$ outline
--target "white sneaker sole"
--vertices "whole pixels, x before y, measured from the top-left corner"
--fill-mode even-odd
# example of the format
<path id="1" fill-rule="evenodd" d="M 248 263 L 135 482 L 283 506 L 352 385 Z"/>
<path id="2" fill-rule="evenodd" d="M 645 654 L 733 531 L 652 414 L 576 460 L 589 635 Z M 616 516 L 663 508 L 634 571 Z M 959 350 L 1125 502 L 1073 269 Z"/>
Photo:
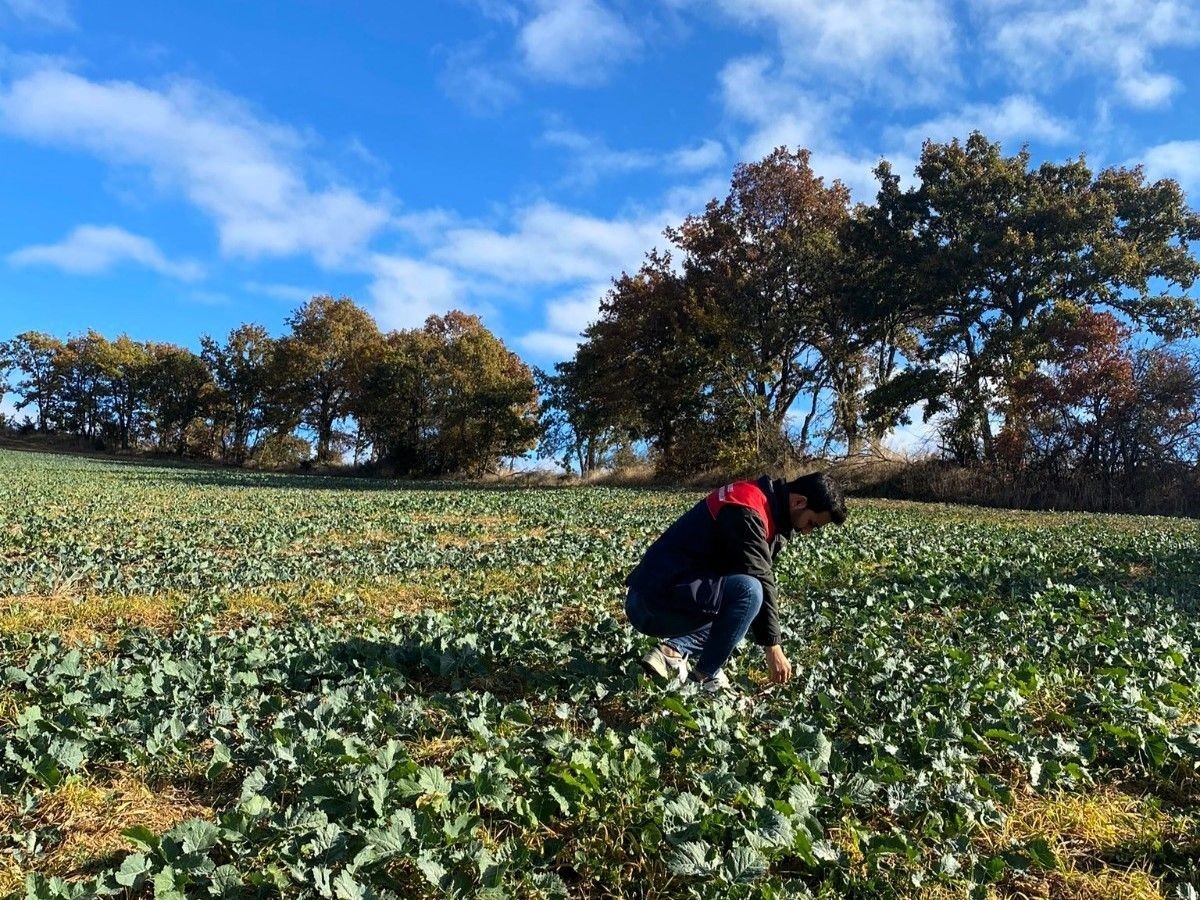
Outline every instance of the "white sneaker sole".
<path id="1" fill-rule="evenodd" d="M 675 661 L 666 656 L 659 648 L 655 647 L 644 655 L 640 662 L 647 674 L 664 681 L 685 681 L 688 675 L 688 668 L 685 660 Z"/>

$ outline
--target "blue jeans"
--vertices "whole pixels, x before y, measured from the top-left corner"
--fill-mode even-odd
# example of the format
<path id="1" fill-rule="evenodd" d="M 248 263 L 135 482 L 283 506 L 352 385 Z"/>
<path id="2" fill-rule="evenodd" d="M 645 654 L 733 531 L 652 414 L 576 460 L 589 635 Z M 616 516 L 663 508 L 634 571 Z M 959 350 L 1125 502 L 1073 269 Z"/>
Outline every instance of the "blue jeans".
<path id="1" fill-rule="evenodd" d="M 710 677 L 723 667 L 747 633 L 762 604 L 762 586 L 757 578 L 747 575 L 720 576 L 720 585 L 713 585 L 713 590 L 720 598 L 720 605 L 715 613 L 688 607 L 686 603 L 678 603 L 679 592 L 644 596 L 630 588 L 625 604 L 626 614 L 632 626 L 641 633 L 664 639 L 664 643 L 686 656 L 699 656 L 694 666 L 701 676 Z"/>

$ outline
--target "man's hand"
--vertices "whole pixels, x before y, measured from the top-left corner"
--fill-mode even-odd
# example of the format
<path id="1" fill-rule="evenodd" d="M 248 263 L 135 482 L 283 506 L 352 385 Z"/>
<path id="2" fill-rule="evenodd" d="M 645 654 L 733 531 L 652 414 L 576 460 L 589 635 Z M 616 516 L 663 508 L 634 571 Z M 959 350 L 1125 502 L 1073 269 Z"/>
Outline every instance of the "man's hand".
<path id="1" fill-rule="evenodd" d="M 783 684 L 789 681 L 792 674 L 792 666 L 779 645 L 773 645 L 765 648 L 765 653 L 771 681 L 778 684 Z"/>

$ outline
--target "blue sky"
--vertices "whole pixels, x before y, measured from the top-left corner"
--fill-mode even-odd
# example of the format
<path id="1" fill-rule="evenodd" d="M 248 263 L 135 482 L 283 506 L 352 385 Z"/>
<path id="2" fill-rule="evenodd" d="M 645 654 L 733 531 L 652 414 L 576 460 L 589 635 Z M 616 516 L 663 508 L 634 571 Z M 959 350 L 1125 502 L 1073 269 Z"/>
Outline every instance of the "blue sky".
<path id="1" fill-rule="evenodd" d="M 199 338 L 254 320 L 281 334 L 290 311 L 314 293 L 354 296 L 386 328 L 411 327 L 453 307 L 474 312 L 528 362 L 546 367 L 569 356 L 613 275 L 636 266 L 664 229 L 726 192 L 731 168 L 780 144 L 810 147 L 817 173 L 847 182 L 858 200 L 872 197 L 870 170 L 882 155 L 910 174 L 923 139 L 961 136 L 978 127 L 1012 153 L 1027 142 L 1036 160 L 1086 156 L 1095 167 L 1143 162 L 1151 175 L 1178 178 L 1193 199 L 1200 196 L 1200 0 L 440 0 L 436 2 L 72 2 L 68 0 L 0 0 L 0 340 L 30 328 L 64 336 L 89 329 L 198 347 Z"/>

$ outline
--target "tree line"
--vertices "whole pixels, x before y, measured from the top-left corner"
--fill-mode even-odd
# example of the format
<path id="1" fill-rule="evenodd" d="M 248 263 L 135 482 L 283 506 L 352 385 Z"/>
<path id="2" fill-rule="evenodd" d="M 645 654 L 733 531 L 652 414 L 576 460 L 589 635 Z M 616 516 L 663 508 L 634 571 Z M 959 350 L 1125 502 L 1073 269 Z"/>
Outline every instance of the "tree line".
<path id="1" fill-rule="evenodd" d="M 199 355 L 180 347 L 89 333 L 62 341 L 33 331 L 0 347 L 20 404 L 36 409 L 35 429 L 81 435 L 118 448 L 144 447 L 261 466 L 294 463 L 311 452 L 319 464 L 352 457 L 407 476 L 477 475 L 529 450 L 585 474 L 643 452 L 666 477 L 706 470 L 745 471 L 838 452 L 853 456 L 878 449 L 895 429 L 922 418 L 940 457 L 961 466 L 1056 478 L 1081 475 L 1111 484 L 1195 468 L 1200 452 L 1200 367 L 1191 349 L 1200 321 L 1193 289 L 1200 267 L 1190 248 L 1200 236 L 1200 219 L 1174 180 L 1149 181 L 1140 167 L 1092 170 L 1084 158 L 1033 166 L 1027 150 L 1005 156 L 1000 145 L 975 132 L 968 139 L 925 143 L 912 180 L 904 181 L 881 160 L 874 202 L 853 204 L 846 186 L 817 176 L 807 151 L 778 148 L 762 160 L 736 166 L 727 196 L 665 231 L 665 245 L 649 249 L 639 269 L 616 276 L 573 356 L 548 372 L 529 368 L 474 317 L 453 310 L 417 329 L 385 333 L 349 298 L 316 297 L 291 316 L 287 335 L 275 340 L 259 325 L 242 325 L 220 342 L 205 335 Z"/>
<path id="2" fill-rule="evenodd" d="M 1110 480 L 1173 465 L 1194 467 L 1200 447 L 1200 371 L 1188 343 L 1200 324 L 1193 288 L 1200 270 L 1190 246 L 1200 237 L 1200 219 L 1174 180 L 1148 181 L 1141 167 L 1091 170 L 1084 159 L 1032 166 L 1027 150 L 1006 157 L 998 144 L 975 132 L 966 141 L 925 142 L 911 184 L 904 184 L 886 160 L 877 165 L 875 202 L 851 205 L 848 189 L 813 173 L 808 151 L 779 148 L 761 161 L 736 166 L 728 195 L 664 233 L 668 243 L 647 253 L 640 268 L 615 279 L 575 355 L 543 378 L 543 393 L 553 400 L 542 448 L 590 470 L 632 438 L 650 444 L 660 471 L 678 474 L 713 465 L 737 470 L 840 450 L 853 456 L 877 448 L 894 429 L 920 415 L 934 438 L 936 454 L 959 465 L 1051 474 L 1085 473 Z"/>
<path id="3" fill-rule="evenodd" d="M 39 332 L 25 332 L 0 345 L 0 369 L 8 369 L 18 409 L 34 408 L 27 427 L 38 432 L 74 435 L 111 449 L 146 449 L 243 465 L 288 466 L 310 461 L 323 465 L 370 459 L 391 473 L 416 477 L 484 473 L 501 459 L 533 448 L 538 430 L 536 393 L 532 371 L 475 317 L 458 311 L 428 318 L 423 328 L 382 333 L 371 315 L 348 298 L 315 297 L 292 314 L 286 335 L 274 339 L 262 325 L 242 324 L 221 340 L 203 335 L 200 353 L 168 343 L 134 341 L 124 335 L 111 340 L 93 330 L 64 340 Z"/>

